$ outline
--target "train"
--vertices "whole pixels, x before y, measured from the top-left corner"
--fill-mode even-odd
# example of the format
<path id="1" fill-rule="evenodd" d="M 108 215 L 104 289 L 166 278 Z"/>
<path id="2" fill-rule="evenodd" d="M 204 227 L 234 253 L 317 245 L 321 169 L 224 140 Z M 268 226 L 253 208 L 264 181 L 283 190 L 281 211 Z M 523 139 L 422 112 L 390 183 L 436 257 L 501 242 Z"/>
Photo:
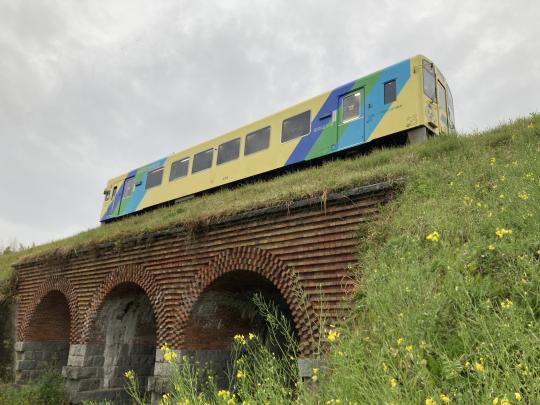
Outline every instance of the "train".
<path id="1" fill-rule="evenodd" d="M 340 86 L 334 89 L 202 143 L 132 170 L 109 180 L 104 191 L 104 199 L 99 221 L 104 223 L 169 202 L 182 200 L 208 190 L 235 183 L 281 169 L 354 150 L 362 146 L 404 135 L 409 142 L 418 142 L 432 135 L 451 132 L 455 129 L 452 93 L 445 78 L 437 66 L 425 56 L 417 55 Z"/>

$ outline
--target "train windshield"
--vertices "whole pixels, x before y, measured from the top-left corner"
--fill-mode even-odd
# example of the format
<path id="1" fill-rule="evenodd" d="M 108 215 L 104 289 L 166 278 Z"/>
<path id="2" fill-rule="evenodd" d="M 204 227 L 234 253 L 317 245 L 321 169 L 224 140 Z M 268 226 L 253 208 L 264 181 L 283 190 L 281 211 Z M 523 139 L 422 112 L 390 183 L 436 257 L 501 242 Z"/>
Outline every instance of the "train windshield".
<path id="1" fill-rule="evenodd" d="M 427 97 L 434 101 L 436 100 L 436 84 L 435 73 L 434 69 L 433 64 L 423 59 L 423 82 L 424 92 Z"/>
<path id="2" fill-rule="evenodd" d="M 449 86 L 447 90 L 448 104 L 448 119 L 449 129 L 454 130 L 455 130 L 454 110 L 452 94 L 450 89 Z"/>

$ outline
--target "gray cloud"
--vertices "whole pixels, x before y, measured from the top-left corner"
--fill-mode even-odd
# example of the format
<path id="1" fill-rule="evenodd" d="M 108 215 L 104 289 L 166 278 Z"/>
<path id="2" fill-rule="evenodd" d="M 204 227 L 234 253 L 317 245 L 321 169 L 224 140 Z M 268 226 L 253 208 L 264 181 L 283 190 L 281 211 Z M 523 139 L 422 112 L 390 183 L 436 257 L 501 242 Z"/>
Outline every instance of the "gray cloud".
<path id="1" fill-rule="evenodd" d="M 334 3 L 302 1 L 240 1 L 214 2 L 121 0 L 109 1 L 51 1 L 1 0 L 0 5 L 0 170 L 4 174 L 0 202 L 0 244 L 14 237 L 25 243 L 48 241 L 97 225 L 103 186 L 108 178 L 232 129 L 355 78 L 420 52 L 430 56 L 441 68 L 452 86 L 458 126 L 462 129 L 483 128 L 539 109 L 540 73 L 540 30 L 537 23 L 540 5 L 534 1 L 515 3 L 499 1 L 486 2 L 380 1 L 342 1 Z"/>

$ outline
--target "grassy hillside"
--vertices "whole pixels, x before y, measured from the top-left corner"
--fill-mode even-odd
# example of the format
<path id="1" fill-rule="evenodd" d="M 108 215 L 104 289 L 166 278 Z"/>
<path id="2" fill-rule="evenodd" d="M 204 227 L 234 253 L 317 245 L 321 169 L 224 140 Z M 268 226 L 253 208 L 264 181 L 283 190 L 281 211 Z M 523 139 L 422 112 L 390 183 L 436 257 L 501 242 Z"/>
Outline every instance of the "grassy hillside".
<path id="1" fill-rule="evenodd" d="M 321 393 L 324 400 L 356 401 L 360 403 L 439 404 L 447 403 L 478 404 L 540 403 L 540 115 L 533 116 L 466 138 L 445 137 L 398 153 L 415 153 L 414 168 L 408 174 L 404 192 L 386 207 L 380 220 L 362 231 L 358 287 L 354 315 L 342 330 L 341 341 L 333 347 L 329 372 L 322 378 Z"/>

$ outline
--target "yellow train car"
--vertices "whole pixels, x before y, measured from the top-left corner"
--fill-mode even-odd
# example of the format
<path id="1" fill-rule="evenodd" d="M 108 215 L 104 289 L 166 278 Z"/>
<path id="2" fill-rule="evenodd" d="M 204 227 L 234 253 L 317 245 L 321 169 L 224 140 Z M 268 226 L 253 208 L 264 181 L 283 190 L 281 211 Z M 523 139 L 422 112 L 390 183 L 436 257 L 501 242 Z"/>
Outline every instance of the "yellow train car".
<path id="1" fill-rule="evenodd" d="M 349 150 L 370 142 L 399 134 L 406 134 L 411 142 L 424 139 L 430 134 L 438 134 L 454 130 L 453 101 L 449 87 L 443 75 L 431 60 L 422 55 L 416 56 L 366 76 L 227 133 L 109 180 L 104 192 L 105 196 L 100 218 L 104 222 L 171 201 L 278 169 Z"/>

